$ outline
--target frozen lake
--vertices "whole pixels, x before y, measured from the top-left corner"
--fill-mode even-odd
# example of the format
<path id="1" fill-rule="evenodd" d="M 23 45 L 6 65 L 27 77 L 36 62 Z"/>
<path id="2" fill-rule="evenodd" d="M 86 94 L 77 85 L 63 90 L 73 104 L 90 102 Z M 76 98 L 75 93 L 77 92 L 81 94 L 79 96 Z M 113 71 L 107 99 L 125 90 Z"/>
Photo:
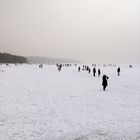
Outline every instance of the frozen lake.
<path id="1" fill-rule="evenodd" d="M 101 67 L 101 74 L 107 74 L 109 77 L 107 91 L 102 91 L 102 78 L 97 76 L 95 77 L 85 71 L 78 72 L 78 68 L 74 66 L 70 67 L 64 67 L 59 73 L 55 65 L 45 65 L 42 69 L 37 67 L 39 65 L 21 65 L 17 66 L 13 65 L 5 66 L 7 65 L 0 65 L 0 140 L 140 140 L 140 65 L 134 65 L 133 68 L 129 68 L 128 65 L 121 65 L 121 71 L 120 76 L 117 76 L 116 67 Z"/>

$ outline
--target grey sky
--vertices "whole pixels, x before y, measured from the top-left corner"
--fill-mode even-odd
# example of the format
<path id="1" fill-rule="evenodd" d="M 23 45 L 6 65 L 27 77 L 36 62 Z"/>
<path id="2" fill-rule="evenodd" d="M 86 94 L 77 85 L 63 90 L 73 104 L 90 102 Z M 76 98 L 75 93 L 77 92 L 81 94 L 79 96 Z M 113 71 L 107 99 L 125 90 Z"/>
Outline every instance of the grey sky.
<path id="1" fill-rule="evenodd" d="M 140 0 L 0 0 L 0 52 L 8 52 L 13 54 L 29 56 L 43 56 L 65 58 L 71 58 L 81 60 L 88 62 L 99 63 L 140 63 Z"/>

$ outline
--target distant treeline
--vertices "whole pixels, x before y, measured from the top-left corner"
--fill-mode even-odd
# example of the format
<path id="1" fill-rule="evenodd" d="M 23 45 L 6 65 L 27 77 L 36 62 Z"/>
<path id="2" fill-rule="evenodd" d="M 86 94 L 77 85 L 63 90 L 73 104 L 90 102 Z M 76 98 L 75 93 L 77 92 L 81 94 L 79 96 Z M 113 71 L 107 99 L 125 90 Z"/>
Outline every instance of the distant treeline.
<path id="1" fill-rule="evenodd" d="M 13 55 L 6 53 L 0 53 L 0 63 L 27 63 L 27 59 L 25 57 Z"/>

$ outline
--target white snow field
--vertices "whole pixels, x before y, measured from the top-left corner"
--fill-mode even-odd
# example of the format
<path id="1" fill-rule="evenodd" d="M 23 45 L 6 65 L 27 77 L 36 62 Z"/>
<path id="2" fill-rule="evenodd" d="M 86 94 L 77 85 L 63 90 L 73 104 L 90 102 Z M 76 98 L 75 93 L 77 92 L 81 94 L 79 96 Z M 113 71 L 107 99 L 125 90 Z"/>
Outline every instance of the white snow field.
<path id="1" fill-rule="evenodd" d="M 78 72 L 76 66 L 61 68 L 63 69 L 59 73 L 55 65 L 45 65 L 42 69 L 37 67 L 39 65 L 18 65 L 20 66 L 10 65 L 8 66 L 4 65 L 0 65 L 0 140 L 140 140 L 140 65 L 133 65 L 133 68 L 129 68 L 128 65 L 121 65 L 121 71 L 120 76 L 117 76 L 116 67 L 101 67 L 101 73 L 109 75 L 108 86 L 105 92 L 102 89 L 102 78 L 97 76 L 95 77 L 85 71 Z"/>

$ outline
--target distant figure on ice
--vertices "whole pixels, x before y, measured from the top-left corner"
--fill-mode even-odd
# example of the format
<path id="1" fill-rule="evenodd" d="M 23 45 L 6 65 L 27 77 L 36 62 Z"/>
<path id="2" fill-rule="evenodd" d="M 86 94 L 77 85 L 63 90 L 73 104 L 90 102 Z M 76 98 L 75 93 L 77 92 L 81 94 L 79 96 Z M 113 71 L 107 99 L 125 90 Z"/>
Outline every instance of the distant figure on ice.
<path id="1" fill-rule="evenodd" d="M 43 68 L 43 64 L 39 64 L 39 68 Z"/>
<path id="2" fill-rule="evenodd" d="M 57 67 L 59 72 L 60 72 L 62 68 L 62 64 L 56 64 Z"/>
<path id="3" fill-rule="evenodd" d="M 106 81 L 110 78 L 108 76 L 104 75 L 103 74 L 102 81 L 103 90 L 105 90 L 108 84 L 108 81 Z"/>
<path id="4" fill-rule="evenodd" d="M 95 76 L 96 70 L 95 66 L 93 69 L 93 76 Z"/>
<path id="5" fill-rule="evenodd" d="M 132 68 L 132 65 L 129 65 L 129 68 Z"/>
<path id="6" fill-rule="evenodd" d="M 90 75 L 91 70 L 92 69 L 88 68 L 88 72 Z"/>
<path id="7" fill-rule="evenodd" d="M 78 67 L 78 71 L 79 73 L 81 68 L 79 67 Z"/>
<path id="8" fill-rule="evenodd" d="M 101 73 L 100 69 L 98 69 L 98 77 L 99 77 Z"/>
<path id="9" fill-rule="evenodd" d="M 60 72 L 62 68 L 62 64 L 60 64 L 58 68 L 59 73 Z"/>
<path id="10" fill-rule="evenodd" d="M 117 71 L 118 73 L 118 77 L 120 74 L 120 67 L 118 67 Z"/>

